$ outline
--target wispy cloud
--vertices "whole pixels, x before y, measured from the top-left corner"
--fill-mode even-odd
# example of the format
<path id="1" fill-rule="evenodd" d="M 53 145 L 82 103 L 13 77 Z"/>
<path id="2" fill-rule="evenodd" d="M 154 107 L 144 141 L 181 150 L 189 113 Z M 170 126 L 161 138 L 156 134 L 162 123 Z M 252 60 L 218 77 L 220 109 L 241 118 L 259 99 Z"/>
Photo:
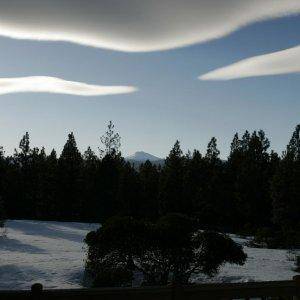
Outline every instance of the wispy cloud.
<path id="1" fill-rule="evenodd" d="M 109 95 L 130 93 L 138 90 L 134 87 L 128 86 L 107 86 L 93 85 L 80 82 L 69 81 L 54 77 L 42 76 L 33 76 L 29 77 L 9 78 L 0 78 L 0 95 L 12 93 L 32 92 L 35 93 L 54 93 L 74 95 L 85 96 L 96 96 Z"/>
<path id="2" fill-rule="evenodd" d="M 124 51 L 151 51 L 169 49 L 206 41 L 224 36 L 243 26 L 257 21 L 294 14 L 300 12 L 300 0 L 197 0 L 153 0 L 149 1 L 125 0 L 100 0 L 96 1 L 76 0 L 45 0 L 41 1 L 31 0 L 0 0 L 0 35 L 16 38 L 27 39 L 61 41 L 67 41 L 92 46 Z"/>
<path id="3" fill-rule="evenodd" d="M 300 46 L 299 46 L 284 50 L 262 55 L 252 57 L 242 60 L 230 65 L 214 70 L 199 77 L 200 80 L 226 80 L 242 78 L 249 77 L 262 76 L 284 74 L 292 73 L 296 73 L 300 72 Z"/>

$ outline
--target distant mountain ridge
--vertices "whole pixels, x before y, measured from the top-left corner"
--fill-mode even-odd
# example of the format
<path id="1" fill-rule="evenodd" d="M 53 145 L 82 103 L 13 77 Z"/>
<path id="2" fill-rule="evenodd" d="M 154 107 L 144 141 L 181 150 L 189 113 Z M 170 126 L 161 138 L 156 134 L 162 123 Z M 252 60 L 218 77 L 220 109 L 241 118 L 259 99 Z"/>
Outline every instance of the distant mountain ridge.
<path id="1" fill-rule="evenodd" d="M 164 159 L 158 157 L 151 154 L 147 153 L 143 151 L 138 151 L 133 154 L 129 156 L 125 157 L 125 160 L 130 162 L 138 166 L 148 160 L 154 164 L 159 165 L 163 165 L 164 163 Z"/>

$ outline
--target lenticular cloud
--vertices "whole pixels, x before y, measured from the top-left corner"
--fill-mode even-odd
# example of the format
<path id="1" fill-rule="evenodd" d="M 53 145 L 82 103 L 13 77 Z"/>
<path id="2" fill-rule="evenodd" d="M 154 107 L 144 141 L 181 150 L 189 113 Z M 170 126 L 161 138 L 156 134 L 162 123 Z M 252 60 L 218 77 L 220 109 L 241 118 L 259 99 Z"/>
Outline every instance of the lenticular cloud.
<path id="1" fill-rule="evenodd" d="M 199 77 L 200 80 L 226 80 L 242 78 L 249 77 L 262 76 L 283 74 L 294 73 L 300 73 L 300 46 L 299 46 L 288 49 L 271 53 L 248 58 L 227 66 L 214 70 Z"/>
<path id="2" fill-rule="evenodd" d="M 213 39 L 222 37 L 243 26 L 257 21 L 299 13 L 300 9 L 300 0 L 294 0 L 172 0 L 54 0 L 0 0 L 0 35 L 15 38 L 40 40 L 67 41 L 91 46 L 124 51 L 152 51 L 170 49 L 207 41 Z"/>
<path id="3" fill-rule="evenodd" d="M 83 96 L 96 96 L 109 95 L 129 93 L 136 91 L 136 88 L 128 86 L 108 86 L 92 85 L 84 83 L 64 80 L 59 78 L 43 76 L 30 76 L 32 77 L 9 78 L 0 78 L 0 95 L 12 93 L 32 92 L 45 93 L 54 93 L 74 95 Z"/>

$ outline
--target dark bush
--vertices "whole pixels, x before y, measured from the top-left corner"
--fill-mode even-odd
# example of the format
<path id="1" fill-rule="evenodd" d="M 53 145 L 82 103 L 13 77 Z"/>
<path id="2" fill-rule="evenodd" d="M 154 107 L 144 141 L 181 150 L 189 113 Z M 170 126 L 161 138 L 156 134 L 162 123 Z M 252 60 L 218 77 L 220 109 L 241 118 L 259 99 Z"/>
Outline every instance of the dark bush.
<path id="1" fill-rule="evenodd" d="M 297 254 L 295 263 L 296 267 L 295 271 L 300 273 L 300 255 L 298 255 Z"/>
<path id="2" fill-rule="evenodd" d="M 165 285 L 169 283 L 178 284 L 187 284 L 192 273 L 203 273 L 211 276 L 218 272 L 220 266 L 226 262 L 238 264 L 243 264 L 246 259 L 246 255 L 243 251 L 241 246 L 237 244 L 227 236 L 216 232 L 198 230 L 195 222 L 191 219 L 179 214 L 173 214 L 162 217 L 155 223 L 146 222 L 128 217 L 120 217 L 111 219 L 98 230 L 87 235 L 86 240 L 88 247 L 88 257 L 86 265 L 86 271 L 93 279 L 94 286 L 119 286 L 130 285 L 135 270 L 143 273 L 143 285 Z"/>

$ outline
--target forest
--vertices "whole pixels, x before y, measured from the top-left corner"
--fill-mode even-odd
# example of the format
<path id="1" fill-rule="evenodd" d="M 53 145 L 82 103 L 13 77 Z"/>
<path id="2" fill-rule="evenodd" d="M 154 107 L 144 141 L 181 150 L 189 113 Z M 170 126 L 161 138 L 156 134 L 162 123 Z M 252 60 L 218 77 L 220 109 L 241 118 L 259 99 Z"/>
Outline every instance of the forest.
<path id="1" fill-rule="evenodd" d="M 206 153 L 201 153 L 197 150 L 184 154 L 177 140 L 162 166 L 158 166 L 148 161 L 137 167 L 125 160 L 120 153 L 121 138 L 110 121 L 106 133 L 100 138 L 99 153 L 95 153 L 89 146 L 83 154 L 78 150 L 74 134 L 70 132 L 60 155 L 53 149 L 49 155 L 44 148 L 31 147 L 29 133 L 25 133 L 13 155 L 6 155 L 2 147 L 0 153 L 0 173 L 1 219 L 27 219 L 96 222 L 102 223 L 113 216 L 128 216 L 153 222 L 170 213 L 179 213 L 195 219 L 203 229 L 236 233 L 255 236 L 256 240 L 265 243 L 271 247 L 300 247 L 300 124 L 296 127 L 284 152 L 279 154 L 270 149 L 270 142 L 263 131 L 245 132 L 241 135 L 235 134 L 231 143 L 230 154 L 226 160 L 221 160 L 215 136 L 208 143 Z"/>

